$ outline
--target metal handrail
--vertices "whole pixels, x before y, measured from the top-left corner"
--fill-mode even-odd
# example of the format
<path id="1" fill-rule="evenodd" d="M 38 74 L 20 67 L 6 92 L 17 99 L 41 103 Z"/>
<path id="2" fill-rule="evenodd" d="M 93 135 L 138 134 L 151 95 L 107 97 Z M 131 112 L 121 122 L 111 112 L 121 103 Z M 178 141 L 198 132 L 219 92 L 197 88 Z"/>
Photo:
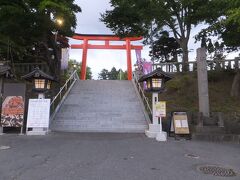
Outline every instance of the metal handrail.
<path id="1" fill-rule="evenodd" d="M 77 71 L 76 69 L 66 81 L 64 85 L 61 87 L 59 91 L 56 95 L 52 100 L 50 106 L 51 111 L 51 115 L 50 120 L 54 119 L 55 116 L 64 100 L 70 91 L 77 80 L 79 80 L 79 76 L 77 75 Z"/>
<path id="2" fill-rule="evenodd" d="M 137 89 L 142 100 L 144 105 L 147 112 L 151 114 L 148 114 L 152 116 L 152 110 L 150 105 L 149 104 L 148 98 L 145 96 L 144 91 L 141 85 L 138 81 L 138 77 L 136 73 L 137 72 L 133 72 L 133 80 L 134 84 Z"/>

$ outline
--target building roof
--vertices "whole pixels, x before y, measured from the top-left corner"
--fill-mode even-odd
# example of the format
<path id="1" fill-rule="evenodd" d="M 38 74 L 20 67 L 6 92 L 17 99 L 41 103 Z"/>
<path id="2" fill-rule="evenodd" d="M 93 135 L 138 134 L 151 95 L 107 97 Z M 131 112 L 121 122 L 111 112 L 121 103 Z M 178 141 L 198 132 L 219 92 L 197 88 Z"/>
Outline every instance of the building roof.
<path id="1" fill-rule="evenodd" d="M 40 70 L 39 67 L 36 67 L 33 71 L 21 77 L 24 79 L 30 81 L 34 78 L 43 78 L 49 80 L 55 81 L 54 77 L 51 76 Z"/>
<path id="2" fill-rule="evenodd" d="M 157 68 L 157 69 L 147 74 L 142 76 L 139 80 L 139 82 L 141 82 L 145 81 L 150 78 L 163 78 L 165 82 L 170 80 L 174 77 L 169 74 L 163 71 L 162 70 L 161 68 Z"/>

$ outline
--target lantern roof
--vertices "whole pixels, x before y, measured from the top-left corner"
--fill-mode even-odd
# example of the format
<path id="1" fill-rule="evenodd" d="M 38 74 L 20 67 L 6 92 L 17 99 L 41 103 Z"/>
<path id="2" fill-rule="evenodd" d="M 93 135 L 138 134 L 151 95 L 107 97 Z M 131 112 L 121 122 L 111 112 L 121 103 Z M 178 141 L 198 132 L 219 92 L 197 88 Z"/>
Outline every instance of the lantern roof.
<path id="1" fill-rule="evenodd" d="M 163 82 L 166 82 L 172 79 L 174 77 L 170 75 L 170 74 L 163 71 L 162 70 L 161 68 L 157 68 L 157 69 L 147 74 L 142 76 L 139 80 L 139 82 L 141 82 L 145 81 L 149 79 L 156 78 L 161 78 L 165 81 Z"/>
<path id="2" fill-rule="evenodd" d="M 33 71 L 21 77 L 24 79 L 30 81 L 33 79 L 45 79 L 53 81 L 55 81 L 54 77 L 51 76 L 47 74 L 41 70 L 38 68 L 40 67 L 36 67 Z"/>

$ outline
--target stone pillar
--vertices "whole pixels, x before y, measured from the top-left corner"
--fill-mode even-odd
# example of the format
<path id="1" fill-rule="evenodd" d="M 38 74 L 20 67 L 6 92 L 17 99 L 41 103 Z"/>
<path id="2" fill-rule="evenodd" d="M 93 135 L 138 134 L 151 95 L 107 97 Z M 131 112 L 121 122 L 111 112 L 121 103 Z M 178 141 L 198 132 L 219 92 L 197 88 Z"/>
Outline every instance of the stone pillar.
<path id="1" fill-rule="evenodd" d="M 209 102 L 208 85 L 208 76 L 207 71 L 206 54 L 206 49 L 204 48 L 198 48 L 197 51 L 197 65 L 198 83 L 198 87 L 199 105 L 199 112 L 201 112 L 205 117 L 209 117 Z"/>
<path id="2" fill-rule="evenodd" d="M 237 70 L 240 68 L 239 65 L 239 61 L 240 57 L 236 57 L 235 60 L 234 68 Z"/>
<path id="3" fill-rule="evenodd" d="M 149 130 L 146 130 L 145 133 L 147 137 L 152 138 L 156 138 L 157 141 L 166 141 L 167 139 L 167 133 L 162 131 L 162 126 L 161 117 L 160 120 L 160 124 L 158 121 L 158 117 L 156 115 L 156 104 L 158 101 L 158 93 L 152 93 L 152 124 L 149 124 Z"/>
<path id="4" fill-rule="evenodd" d="M 153 123 L 149 124 L 149 129 L 145 131 L 146 136 L 150 138 L 156 138 L 157 135 L 160 131 L 161 126 L 160 125 L 158 122 L 158 117 L 155 116 L 156 112 L 156 105 L 155 105 L 158 101 L 158 93 L 152 93 L 152 122 Z"/>

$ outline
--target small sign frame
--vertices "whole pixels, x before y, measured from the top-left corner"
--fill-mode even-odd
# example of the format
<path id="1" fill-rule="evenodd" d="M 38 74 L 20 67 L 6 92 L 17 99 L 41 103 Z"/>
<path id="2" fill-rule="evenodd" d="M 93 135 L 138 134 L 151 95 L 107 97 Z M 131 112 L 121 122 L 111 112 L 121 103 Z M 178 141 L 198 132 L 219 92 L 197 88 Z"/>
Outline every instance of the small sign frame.
<path id="1" fill-rule="evenodd" d="M 173 132 L 174 132 L 175 139 L 176 139 L 176 135 L 189 136 L 187 137 L 191 138 L 191 136 L 189 128 L 187 113 L 185 112 L 173 112 L 172 117 L 170 129 L 170 133 Z"/>

